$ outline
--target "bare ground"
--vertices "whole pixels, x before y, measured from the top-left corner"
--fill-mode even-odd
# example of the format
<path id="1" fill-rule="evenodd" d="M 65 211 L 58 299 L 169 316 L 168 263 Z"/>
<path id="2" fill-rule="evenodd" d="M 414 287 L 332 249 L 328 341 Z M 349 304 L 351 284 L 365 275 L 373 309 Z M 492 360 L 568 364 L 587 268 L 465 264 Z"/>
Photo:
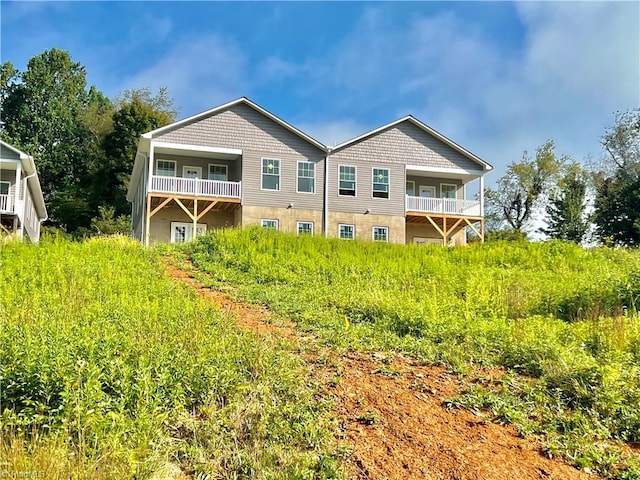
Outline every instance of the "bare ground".
<path id="1" fill-rule="evenodd" d="M 495 424 L 467 410 L 445 408 L 444 401 L 464 389 L 466 380 L 450 373 L 440 367 L 417 365 L 411 358 L 374 352 L 365 354 L 351 352 L 339 354 L 326 348 L 300 348 L 302 359 L 309 365 L 315 382 L 320 384 L 324 394 L 332 398 L 335 414 L 339 420 L 340 429 L 336 434 L 340 442 L 346 443 L 349 453 L 346 463 L 349 479 L 499 480 L 522 479 L 526 480 L 553 479 L 561 480 L 594 479 L 598 477 L 578 470 L 559 459 L 549 459 L 541 453 L 541 445 L 534 440 L 522 438 L 512 427 Z M 260 335 L 276 335 L 307 346 L 311 343 L 308 333 L 299 333 L 293 323 L 275 319 L 267 309 L 235 302 L 225 293 L 209 289 L 192 277 L 190 273 L 166 262 L 167 273 L 177 281 L 188 284 L 204 297 L 232 316 L 240 327 L 252 330 Z M 497 372 L 486 372 L 488 376 L 501 374 Z"/>

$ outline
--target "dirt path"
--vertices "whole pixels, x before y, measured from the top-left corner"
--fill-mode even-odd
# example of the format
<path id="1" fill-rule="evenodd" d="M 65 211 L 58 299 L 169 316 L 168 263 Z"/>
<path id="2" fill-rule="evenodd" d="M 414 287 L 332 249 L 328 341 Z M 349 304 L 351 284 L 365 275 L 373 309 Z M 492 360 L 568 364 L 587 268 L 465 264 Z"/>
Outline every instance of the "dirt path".
<path id="1" fill-rule="evenodd" d="M 549 479 L 565 480 L 598 478 L 575 469 L 560 460 L 546 458 L 540 452 L 540 446 L 533 441 L 519 437 L 513 428 L 490 423 L 466 410 L 444 408 L 443 401 L 464 389 L 464 381 L 440 368 L 415 365 L 411 359 L 398 355 L 391 357 L 378 353 L 366 355 L 350 353 L 327 362 L 317 362 L 319 355 L 326 356 L 326 351 L 307 351 L 305 359 L 323 386 L 325 393 L 334 399 L 335 413 L 340 421 L 342 441 L 347 443 L 351 452 L 346 462 L 350 479 L 501 480 L 522 479 L 526 480 Z M 268 310 L 235 302 L 222 292 L 211 290 L 200 283 L 187 272 L 167 263 L 168 274 L 177 281 L 188 284 L 201 295 L 232 315 L 240 326 L 264 335 L 278 335 L 296 342 L 302 340 L 293 323 L 274 323 Z"/>

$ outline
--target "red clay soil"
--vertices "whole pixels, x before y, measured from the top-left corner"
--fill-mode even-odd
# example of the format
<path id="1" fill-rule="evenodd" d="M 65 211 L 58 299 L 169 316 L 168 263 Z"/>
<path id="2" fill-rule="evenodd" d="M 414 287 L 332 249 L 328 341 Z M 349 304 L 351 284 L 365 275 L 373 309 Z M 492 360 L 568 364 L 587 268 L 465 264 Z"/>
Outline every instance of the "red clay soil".
<path id="1" fill-rule="evenodd" d="M 558 459 L 549 459 L 541 453 L 540 445 L 534 441 L 520 437 L 513 428 L 489 422 L 467 410 L 446 408 L 443 401 L 454 396 L 465 387 L 464 380 L 439 367 L 415 365 L 411 359 L 400 355 L 350 353 L 332 358 L 331 362 L 317 362 L 320 352 L 305 354 L 305 361 L 312 366 L 312 373 L 324 387 L 324 393 L 334 399 L 334 410 L 340 424 L 339 441 L 348 445 L 347 474 L 350 479 L 366 479 L 485 480 L 594 479 L 599 477 L 578 470 Z M 231 300 L 227 294 L 207 288 L 186 272 L 167 262 L 167 271 L 175 280 L 189 284 L 203 296 L 233 316 L 240 327 L 249 329 L 261 335 L 278 335 L 296 342 L 301 338 L 292 323 L 273 322 L 273 315 L 266 309 L 242 304 Z"/>

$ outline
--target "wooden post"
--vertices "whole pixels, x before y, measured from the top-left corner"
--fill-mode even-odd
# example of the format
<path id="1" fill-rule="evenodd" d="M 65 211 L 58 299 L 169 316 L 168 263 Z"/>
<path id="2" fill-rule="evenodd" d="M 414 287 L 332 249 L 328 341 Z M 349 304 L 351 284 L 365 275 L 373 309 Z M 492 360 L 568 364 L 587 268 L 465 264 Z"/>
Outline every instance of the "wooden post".
<path id="1" fill-rule="evenodd" d="M 151 200 L 152 196 L 149 194 L 148 196 L 147 194 L 146 205 L 147 203 L 146 207 L 145 234 L 145 238 L 144 242 L 145 246 L 149 246 L 150 236 L 150 229 L 151 207 Z"/>
<path id="2" fill-rule="evenodd" d="M 197 235 L 197 231 L 198 211 L 198 198 L 194 199 L 194 206 L 193 225 L 193 229 L 192 240 L 195 240 Z"/>

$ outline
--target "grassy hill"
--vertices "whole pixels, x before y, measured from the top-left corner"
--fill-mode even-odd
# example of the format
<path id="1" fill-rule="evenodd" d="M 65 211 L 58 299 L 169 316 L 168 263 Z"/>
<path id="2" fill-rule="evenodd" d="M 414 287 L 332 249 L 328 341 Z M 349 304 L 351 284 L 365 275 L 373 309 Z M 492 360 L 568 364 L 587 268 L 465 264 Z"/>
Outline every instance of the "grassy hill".
<path id="1" fill-rule="evenodd" d="M 35 246 L 9 243 L 0 247 L 0 389 L 3 434 L 0 443 L 3 470 L 43 472 L 49 478 L 167 478 L 173 468 L 197 478 L 339 478 L 339 453 L 331 438 L 330 415 L 288 342 L 268 341 L 233 326 L 233 319 L 165 276 L 161 255 L 188 256 L 199 269 L 199 279 L 246 302 L 261 304 L 311 332 L 332 349 L 379 350 L 407 353 L 427 364 L 439 364 L 470 378 L 480 377 L 484 368 L 504 371 L 499 380 L 471 387 L 448 405 L 484 411 L 497 421 L 514 424 L 523 434 L 543 437 L 548 454 L 563 455 L 575 464 L 618 479 L 640 478 L 640 462 L 627 445 L 640 442 L 640 251 L 583 248 L 559 243 L 476 245 L 464 248 L 420 247 L 296 237 L 258 229 L 220 231 L 186 246 L 148 249 L 123 238 L 96 239 L 81 243 L 54 241 Z"/>

